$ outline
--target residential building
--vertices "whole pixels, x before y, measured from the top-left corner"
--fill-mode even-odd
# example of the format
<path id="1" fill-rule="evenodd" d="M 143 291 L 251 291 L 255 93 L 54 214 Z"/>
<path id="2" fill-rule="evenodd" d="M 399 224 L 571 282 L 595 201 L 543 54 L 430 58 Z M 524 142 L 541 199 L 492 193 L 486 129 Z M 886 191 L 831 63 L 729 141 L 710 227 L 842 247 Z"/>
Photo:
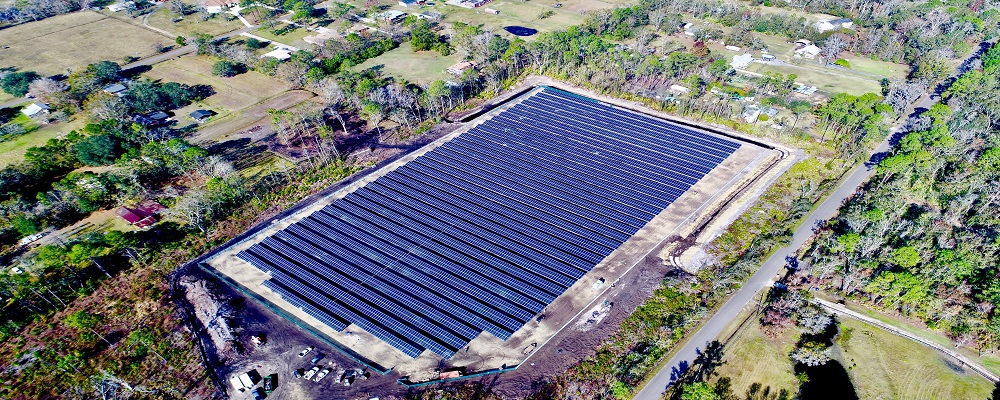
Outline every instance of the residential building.
<path id="1" fill-rule="evenodd" d="M 222 12 L 235 7 L 239 6 L 239 1 L 227 0 L 205 0 L 202 4 L 206 11 L 213 14 Z"/>
<path id="2" fill-rule="evenodd" d="M 460 76 L 464 74 L 466 70 L 473 69 L 475 68 L 475 63 L 466 61 L 468 62 L 463 62 L 455 64 L 448 68 L 448 72 L 452 74 Z"/>
<path id="3" fill-rule="evenodd" d="M 794 56 L 802 58 L 813 59 L 821 53 L 821 49 L 812 44 L 798 48 L 794 52 Z"/>
<path id="4" fill-rule="evenodd" d="M 43 114 L 47 114 L 50 109 L 48 105 L 44 103 L 33 103 L 21 109 L 21 113 L 29 117 L 33 117 L 37 115 Z"/>
<path id="5" fill-rule="evenodd" d="M 752 55 L 748 53 L 743 54 L 738 56 L 735 56 L 730 64 L 732 68 L 737 69 L 744 69 L 748 67 L 752 63 L 753 59 Z"/>
<path id="6" fill-rule="evenodd" d="M 825 32 L 842 29 L 851 29 L 853 26 L 853 21 L 848 18 L 838 18 L 840 19 L 826 20 L 822 20 L 816 23 L 815 25 L 818 31 L 822 33 Z"/>
<path id="7" fill-rule="evenodd" d="M 215 112 L 208 110 L 197 110 L 190 113 L 189 116 L 195 120 L 199 123 L 202 123 L 208 120 L 211 116 L 215 115 Z"/>

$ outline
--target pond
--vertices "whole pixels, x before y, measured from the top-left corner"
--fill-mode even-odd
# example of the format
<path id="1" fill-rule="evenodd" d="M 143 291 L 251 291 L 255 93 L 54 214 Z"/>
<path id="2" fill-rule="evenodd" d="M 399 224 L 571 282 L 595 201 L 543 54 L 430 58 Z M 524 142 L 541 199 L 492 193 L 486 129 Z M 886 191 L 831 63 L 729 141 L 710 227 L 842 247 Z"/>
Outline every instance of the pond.
<path id="1" fill-rule="evenodd" d="M 800 398 L 808 400 L 818 399 L 857 400 L 858 396 L 847 372 L 840 363 L 834 360 L 830 360 L 824 365 L 809 367 L 798 363 L 795 367 L 795 373 L 805 373 L 808 377 L 808 382 L 803 384 L 799 391 Z"/>
<path id="2" fill-rule="evenodd" d="M 539 32 L 535 29 L 519 26 L 505 26 L 504 30 L 514 35 L 519 36 L 531 36 Z"/>

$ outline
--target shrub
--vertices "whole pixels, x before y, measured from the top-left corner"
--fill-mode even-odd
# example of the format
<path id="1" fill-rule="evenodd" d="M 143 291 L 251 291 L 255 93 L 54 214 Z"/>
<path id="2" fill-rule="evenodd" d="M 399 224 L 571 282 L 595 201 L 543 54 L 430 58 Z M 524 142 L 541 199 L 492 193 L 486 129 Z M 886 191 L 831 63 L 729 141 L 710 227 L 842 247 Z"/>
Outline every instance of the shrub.
<path id="1" fill-rule="evenodd" d="M 238 64 L 226 60 L 222 60 L 217 62 L 213 66 L 213 74 L 217 76 L 226 77 L 231 77 L 236 75 L 240 73 L 240 70 Z"/>
<path id="2" fill-rule="evenodd" d="M 835 65 L 841 66 L 845 68 L 851 68 L 851 66 L 849 62 L 847 60 L 843 59 L 839 59 L 834 62 Z"/>

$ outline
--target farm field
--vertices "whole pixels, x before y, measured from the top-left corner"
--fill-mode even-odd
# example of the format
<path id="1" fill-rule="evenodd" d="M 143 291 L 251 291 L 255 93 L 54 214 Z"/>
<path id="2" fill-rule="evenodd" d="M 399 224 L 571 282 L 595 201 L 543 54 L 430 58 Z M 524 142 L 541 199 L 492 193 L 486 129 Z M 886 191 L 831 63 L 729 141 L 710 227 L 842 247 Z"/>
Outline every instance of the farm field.
<path id="1" fill-rule="evenodd" d="M 203 21 L 197 12 L 186 15 L 182 20 L 175 22 L 172 20 L 177 16 L 166 7 L 162 7 L 149 16 L 147 21 L 149 25 L 178 35 L 190 38 L 199 33 L 216 36 L 246 27 L 237 19 L 227 21 L 224 15 L 216 15 L 208 20 Z"/>
<path id="2" fill-rule="evenodd" d="M 989 398 L 994 386 L 990 382 L 973 372 L 965 370 L 934 350 L 855 320 L 841 318 L 841 336 L 834 348 L 834 358 L 846 368 L 859 398 L 866 399 L 955 399 Z M 798 334 L 793 328 L 774 339 L 766 337 L 758 327 L 755 320 L 751 320 L 741 331 L 737 337 L 725 347 L 724 364 L 716 370 L 720 377 L 731 377 L 734 393 L 744 394 L 753 383 L 760 383 L 775 393 L 783 389 L 793 395 L 798 392 L 799 383 L 788 355 L 798 339 Z"/>
<path id="3" fill-rule="evenodd" d="M 65 73 L 67 69 L 71 69 L 102 60 L 121 62 L 124 57 L 129 56 L 147 57 L 156 54 L 154 43 L 165 46 L 173 44 L 173 39 L 128 23 L 90 11 L 83 11 L 49 18 L 0 30 L 0 43 L 4 43 L 7 47 L 0 50 L 0 59 L 4 60 L 6 65 L 25 70 L 33 70 L 43 75 L 51 75 Z"/>
<path id="4" fill-rule="evenodd" d="M 455 54 L 444 56 L 437 52 L 431 51 L 414 52 L 410 43 L 406 42 L 394 49 L 378 57 L 366 61 L 354 67 L 354 70 L 359 71 L 371 68 L 379 69 L 384 73 L 395 77 L 399 77 L 418 84 L 426 85 L 436 80 L 446 80 L 455 78 L 446 69 L 461 60 L 459 56 Z"/>
<path id="5" fill-rule="evenodd" d="M 854 95 L 860 95 L 866 93 L 880 93 L 881 87 L 879 81 L 873 78 L 865 78 L 854 75 L 846 71 L 820 70 L 792 65 L 770 65 L 755 63 L 749 66 L 746 70 L 758 73 L 775 72 L 787 75 L 792 74 L 797 75 L 796 82 L 806 85 L 815 87 L 827 93 L 835 93 L 842 92 Z"/>
<path id="6" fill-rule="evenodd" d="M 6 141 L 0 141 L 0 168 L 21 161 L 28 148 L 42 146 L 50 139 L 57 137 L 60 133 L 65 134 L 76 129 L 80 129 L 85 125 L 85 121 L 81 117 L 72 121 L 63 123 L 51 123 L 40 127 L 28 133 Z"/>

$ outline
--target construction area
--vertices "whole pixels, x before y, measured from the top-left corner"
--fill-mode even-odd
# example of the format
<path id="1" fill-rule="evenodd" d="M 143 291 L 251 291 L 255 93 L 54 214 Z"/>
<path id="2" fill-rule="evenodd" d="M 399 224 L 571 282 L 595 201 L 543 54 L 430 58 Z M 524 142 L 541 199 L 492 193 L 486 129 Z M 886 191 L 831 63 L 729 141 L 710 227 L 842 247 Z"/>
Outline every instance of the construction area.
<path id="1" fill-rule="evenodd" d="M 496 105 L 449 134 L 371 173 L 225 248 L 202 262 L 204 270 L 261 305 L 264 313 L 279 315 L 288 328 L 303 333 L 289 346 L 281 345 L 281 358 L 295 360 L 310 336 L 336 354 L 340 367 L 317 365 L 342 379 L 346 371 L 373 372 L 374 380 L 398 379 L 407 386 L 484 373 L 532 368 L 550 358 L 582 360 L 594 347 L 571 348 L 566 344 L 597 342 L 641 301 L 645 287 L 660 281 L 666 269 L 681 267 L 683 249 L 719 232 L 796 160 L 789 151 L 769 144 L 702 129 L 681 121 L 665 119 L 654 111 L 548 81 Z M 275 373 L 287 382 L 303 367 L 281 361 L 260 374 Z M 246 366 L 225 368 L 231 374 Z"/>

